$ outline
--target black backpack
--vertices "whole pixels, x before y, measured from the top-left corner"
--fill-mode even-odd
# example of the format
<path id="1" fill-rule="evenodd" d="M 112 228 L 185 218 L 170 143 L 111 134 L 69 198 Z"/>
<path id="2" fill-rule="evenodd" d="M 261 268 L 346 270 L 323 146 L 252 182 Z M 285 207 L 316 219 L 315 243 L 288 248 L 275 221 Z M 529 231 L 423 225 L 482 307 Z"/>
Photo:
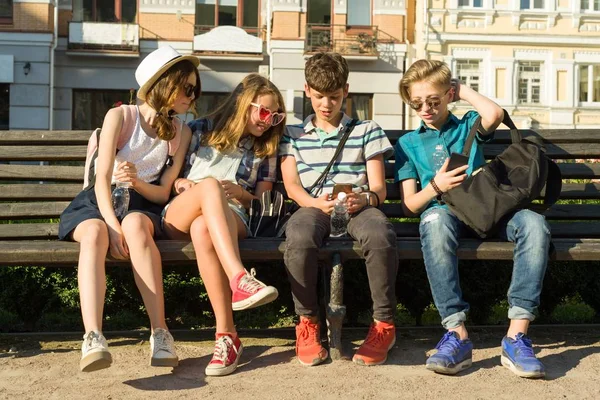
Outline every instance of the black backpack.
<path id="1" fill-rule="evenodd" d="M 471 174 L 463 183 L 443 194 L 442 199 L 456 216 L 483 239 L 496 233 L 498 223 L 506 216 L 514 211 L 526 208 L 542 213 L 559 199 L 562 183 L 560 168 L 545 155 L 545 148 L 537 137 L 522 137 L 505 109 L 503 122 L 510 130 L 512 144 L 494 159 Z M 468 157 L 477 131 L 481 125 L 480 117 L 473 126 L 465 143 L 462 154 Z M 545 189 L 545 193 L 542 204 L 532 204 Z"/>

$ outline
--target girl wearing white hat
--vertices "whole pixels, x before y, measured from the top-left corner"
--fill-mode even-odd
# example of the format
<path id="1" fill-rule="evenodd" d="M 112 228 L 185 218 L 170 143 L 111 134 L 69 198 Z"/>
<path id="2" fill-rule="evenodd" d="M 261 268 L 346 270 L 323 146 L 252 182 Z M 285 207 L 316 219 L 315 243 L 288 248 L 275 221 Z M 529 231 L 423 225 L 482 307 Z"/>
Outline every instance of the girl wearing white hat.
<path id="1" fill-rule="evenodd" d="M 165 323 L 161 257 L 153 238 L 163 235 L 159 215 L 169 198 L 172 186 L 180 171 L 191 136 L 190 128 L 173 115 L 187 113 L 200 93 L 200 81 L 197 68 L 199 61 L 197 57 L 181 55 L 171 47 L 167 46 L 153 51 L 138 66 L 135 76 L 140 88 L 137 93 L 138 105 L 123 106 L 110 109 L 105 116 L 98 145 L 95 173 L 95 184 L 81 192 L 60 216 L 59 239 L 80 242 L 78 277 L 82 315 L 85 331 L 80 369 L 87 372 L 109 367 L 113 360 L 102 332 L 102 315 L 106 288 L 105 263 L 107 252 L 115 259 L 131 261 L 136 283 L 140 291 L 151 322 L 151 366 L 178 366 L 173 340 Z M 130 185 L 128 211 L 117 217 L 111 201 L 111 190 L 117 182 L 125 182 Z"/>
<path id="2" fill-rule="evenodd" d="M 216 319 L 216 342 L 213 356 L 204 373 L 210 376 L 228 375 L 236 370 L 243 347 L 235 329 L 232 310 L 243 310 L 263 305 L 276 299 L 278 295 L 277 289 L 266 285 L 255 278 L 255 272 L 247 273 L 240 259 L 238 240 L 249 236 L 247 209 L 253 199 L 259 198 L 264 191 L 271 189 L 276 179 L 276 153 L 279 141 L 285 129 L 284 101 L 278 89 L 267 79 L 257 74 L 250 74 L 236 87 L 230 96 L 212 115 L 190 122 L 192 137 L 184 169 L 184 177 L 175 181 L 175 190 L 178 194 L 164 211 L 164 229 L 168 236 L 175 239 L 192 239 L 199 267 Z"/>

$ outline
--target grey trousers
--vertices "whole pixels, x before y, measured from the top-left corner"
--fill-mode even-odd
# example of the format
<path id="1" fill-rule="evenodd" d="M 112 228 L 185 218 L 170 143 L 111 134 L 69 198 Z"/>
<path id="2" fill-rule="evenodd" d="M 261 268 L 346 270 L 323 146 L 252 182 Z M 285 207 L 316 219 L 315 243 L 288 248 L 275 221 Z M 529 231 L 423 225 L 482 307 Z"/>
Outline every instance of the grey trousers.
<path id="1" fill-rule="evenodd" d="M 396 304 L 395 287 L 398 265 L 398 257 L 396 247 L 396 235 L 392 225 L 383 212 L 373 207 L 367 207 L 351 218 L 348 227 L 348 234 L 360 243 L 365 258 L 370 290 L 373 303 L 373 317 L 378 320 L 393 320 Z M 293 214 L 286 227 L 286 245 L 284 260 L 291 285 L 296 314 L 306 316 L 318 316 L 317 284 L 318 280 L 318 253 L 330 233 L 330 216 L 324 213 L 320 209 L 303 207 Z"/>

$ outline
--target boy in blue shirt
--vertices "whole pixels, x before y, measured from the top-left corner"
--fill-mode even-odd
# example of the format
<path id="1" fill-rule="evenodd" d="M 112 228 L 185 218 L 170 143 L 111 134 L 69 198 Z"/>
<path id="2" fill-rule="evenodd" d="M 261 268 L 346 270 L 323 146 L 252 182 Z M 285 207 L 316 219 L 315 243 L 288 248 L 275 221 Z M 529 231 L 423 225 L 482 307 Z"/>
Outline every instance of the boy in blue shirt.
<path id="1" fill-rule="evenodd" d="M 407 215 L 420 215 L 420 232 L 423 257 L 434 301 L 442 319 L 442 324 L 447 331 L 436 347 L 437 352 L 426 360 L 427 369 L 444 374 L 455 374 L 471 366 L 473 346 L 464 323 L 469 306 L 463 299 L 459 281 L 457 250 L 459 239 L 467 233 L 466 226 L 440 201 L 443 193 L 461 184 L 471 172 L 485 163 L 481 147 L 482 143 L 490 139 L 503 118 L 503 109 L 486 97 L 452 79 L 448 66 L 441 61 L 419 60 L 407 70 L 400 83 L 400 96 L 422 119 L 421 127 L 399 139 L 395 147 L 396 161 L 396 182 L 400 183 L 404 210 Z M 499 238 L 515 243 L 513 272 L 508 294 L 510 327 L 502 342 L 501 363 L 520 377 L 537 378 L 545 376 L 544 366 L 534 355 L 531 341 L 526 335 L 530 322 L 534 319 L 538 306 L 547 263 L 550 238 L 549 228 L 543 216 L 528 210 L 521 210 L 506 218 L 499 230 Z M 453 152 L 461 153 L 469 131 L 480 115 L 481 127 L 473 146 L 468 164 L 447 172 L 448 159 L 439 167 L 435 166 L 434 152 L 445 151 L 447 158 Z M 477 111 L 469 111 L 460 120 L 447 109 L 448 103 L 460 100 L 467 101 Z"/>

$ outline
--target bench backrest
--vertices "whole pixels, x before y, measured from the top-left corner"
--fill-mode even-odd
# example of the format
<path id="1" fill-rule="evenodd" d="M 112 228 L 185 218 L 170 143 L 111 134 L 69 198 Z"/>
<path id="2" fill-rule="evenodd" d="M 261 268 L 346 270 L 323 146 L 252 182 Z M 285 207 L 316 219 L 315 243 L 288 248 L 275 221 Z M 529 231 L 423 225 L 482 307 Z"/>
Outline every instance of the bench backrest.
<path id="1" fill-rule="evenodd" d="M 0 131 L 0 221 L 11 221 L 10 224 L 0 223 L 0 240 L 23 239 L 55 239 L 58 231 L 57 220 L 60 214 L 82 187 L 86 147 L 90 132 L 86 131 Z M 600 163 L 592 162 L 600 157 L 600 130 L 569 130 L 522 130 L 523 136 L 534 135 L 541 137 L 546 144 L 547 154 L 552 158 L 560 161 L 559 165 L 564 178 L 561 200 L 570 200 L 553 206 L 545 214 L 551 225 L 553 237 L 600 238 Z M 400 190 L 393 182 L 394 168 L 393 159 L 386 164 L 388 202 L 381 207 L 388 217 L 393 218 L 398 235 L 404 237 L 418 237 L 418 224 L 415 220 L 401 221 L 395 219 L 404 217 L 400 203 Z M 491 158 L 501 152 L 510 142 L 508 131 L 500 130 L 493 141 L 484 147 L 486 158 Z M 405 131 L 386 131 L 393 145 Z"/>

